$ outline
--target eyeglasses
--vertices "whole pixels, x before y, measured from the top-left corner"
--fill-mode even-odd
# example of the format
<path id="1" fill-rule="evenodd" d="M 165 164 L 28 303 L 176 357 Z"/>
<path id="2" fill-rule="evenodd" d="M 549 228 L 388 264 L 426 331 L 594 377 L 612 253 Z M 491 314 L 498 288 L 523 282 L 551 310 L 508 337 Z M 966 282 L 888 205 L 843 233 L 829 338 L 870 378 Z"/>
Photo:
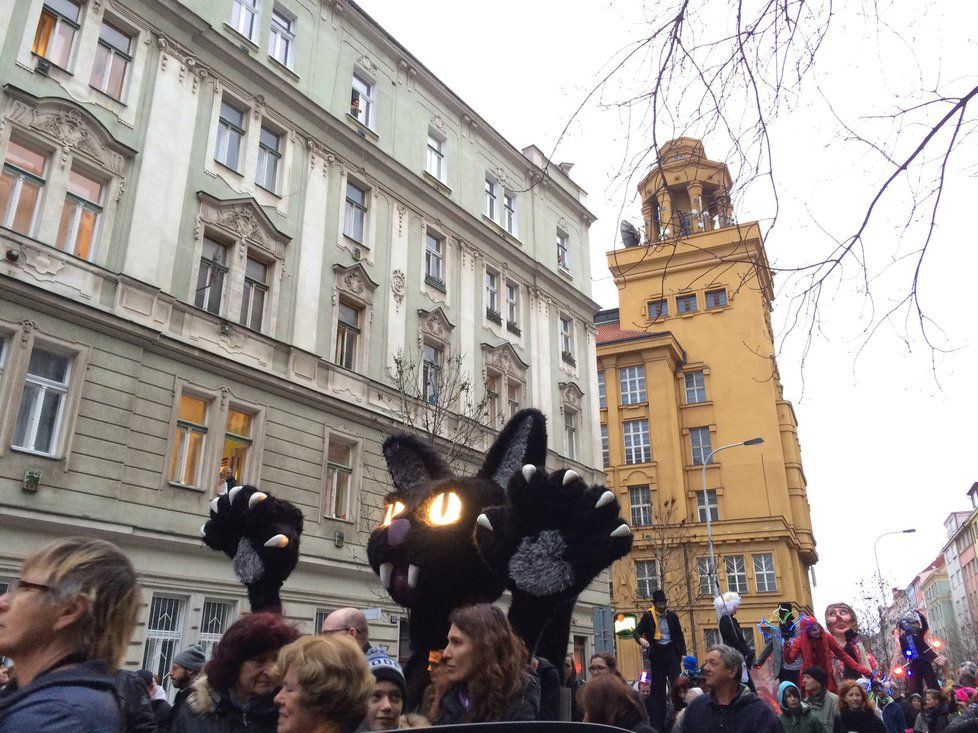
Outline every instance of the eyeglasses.
<path id="1" fill-rule="evenodd" d="M 53 590 L 53 586 L 30 582 L 17 578 L 12 581 L 7 591 L 7 595 L 13 595 L 19 593 L 30 591 L 47 592 Z"/>
<path id="2" fill-rule="evenodd" d="M 322 629 L 321 634 L 324 635 L 328 635 L 342 633 L 347 633 L 354 627 L 340 627 L 342 628 L 326 629 Z"/>
<path id="3" fill-rule="evenodd" d="M 589 666 L 588 670 L 592 673 L 596 673 L 604 670 L 608 670 L 610 668 L 607 666 Z"/>

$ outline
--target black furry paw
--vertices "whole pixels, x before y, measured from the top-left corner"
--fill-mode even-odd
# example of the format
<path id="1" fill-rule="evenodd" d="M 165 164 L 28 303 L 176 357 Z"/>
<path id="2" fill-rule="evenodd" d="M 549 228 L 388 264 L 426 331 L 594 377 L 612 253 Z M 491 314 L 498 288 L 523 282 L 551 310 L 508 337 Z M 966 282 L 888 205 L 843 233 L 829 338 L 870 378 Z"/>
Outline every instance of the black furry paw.
<path id="1" fill-rule="evenodd" d="M 204 542 L 212 549 L 223 552 L 231 559 L 236 576 L 247 587 L 253 611 L 280 609 L 279 590 L 282 584 L 296 566 L 299 554 L 299 542 L 303 527 L 303 517 L 300 510 L 291 504 L 246 485 L 234 487 L 227 493 L 212 500 L 210 518 L 202 528 Z"/>
<path id="2" fill-rule="evenodd" d="M 512 592 L 538 597 L 574 598 L 604 569 L 629 552 L 632 544 L 632 531 L 619 516 L 620 506 L 613 493 L 603 487 L 586 485 L 574 470 L 563 470 L 549 474 L 542 468 L 527 464 L 510 479 L 507 489 L 509 505 L 488 508 L 477 520 L 475 541 L 485 561 Z"/>

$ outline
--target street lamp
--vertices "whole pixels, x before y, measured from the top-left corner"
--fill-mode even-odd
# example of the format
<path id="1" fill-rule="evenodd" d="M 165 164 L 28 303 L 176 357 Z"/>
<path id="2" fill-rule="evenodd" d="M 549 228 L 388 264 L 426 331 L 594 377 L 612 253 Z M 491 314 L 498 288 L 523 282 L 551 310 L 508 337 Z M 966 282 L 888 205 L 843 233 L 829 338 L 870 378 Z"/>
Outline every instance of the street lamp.
<path id="1" fill-rule="evenodd" d="M 877 537 L 874 543 L 874 557 L 876 565 L 881 600 L 880 611 L 880 624 L 881 638 L 885 658 L 884 663 L 888 669 L 890 662 L 890 658 L 887 641 L 888 632 L 885 628 L 884 620 L 884 613 L 886 606 L 886 598 L 885 593 L 878 555 L 878 543 L 883 537 L 900 534 L 909 534 L 917 532 L 915 528 L 908 528 L 908 529 L 886 532 Z"/>
<path id="2" fill-rule="evenodd" d="M 711 464 L 713 456 L 721 451 L 742 446 L 750 446 L 763 444 L 764 440 L 760 436 L 743 441 L 722 446 L 710 452 L 703 461 L 702 470 L 702 482 L 703 504 L 706 516 L 706 529 L 709 551 L 710 570 L 717 597 L 720 593 L 711 526 L 711 511 L 708 496 L 706 473 L 707 466 Z"/>

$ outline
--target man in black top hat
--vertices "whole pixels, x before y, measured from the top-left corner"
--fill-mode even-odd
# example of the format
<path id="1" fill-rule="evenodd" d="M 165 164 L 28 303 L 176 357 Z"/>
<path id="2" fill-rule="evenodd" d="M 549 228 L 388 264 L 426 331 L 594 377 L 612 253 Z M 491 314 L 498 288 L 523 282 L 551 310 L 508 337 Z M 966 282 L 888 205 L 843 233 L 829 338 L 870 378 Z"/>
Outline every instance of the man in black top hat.
<path id="1" fill-rule="evenodd" d="M 643 614 L 635 630 L 635 638 L 647 655 L 649 663 L 651 690 L 647 705 L 651 725 L 659 731 L 664 730 L 666 711 L 666 682 L 672 683 L 680 674 L 680 661 L 687 651 L 685 639 L 677 615 L 668 609 L 668 602 L 662 589 L 656 589 L 652 595 L 653 606 Z"/>

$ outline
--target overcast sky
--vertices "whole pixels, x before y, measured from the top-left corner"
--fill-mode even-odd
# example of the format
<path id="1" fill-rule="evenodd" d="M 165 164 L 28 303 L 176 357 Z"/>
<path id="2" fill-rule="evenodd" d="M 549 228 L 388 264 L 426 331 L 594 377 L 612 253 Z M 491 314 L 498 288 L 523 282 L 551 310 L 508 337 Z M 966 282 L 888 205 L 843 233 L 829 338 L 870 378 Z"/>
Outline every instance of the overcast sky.
<path id="1" fill-rule="evenodd" d="M 852 268 L 823 295 L 821 321 L 803 368 L 801 330 L 790 331 L 778 358 L 786 398 L 794 401 L 820 562 L 816 567 L 815 608 L 819 616 L 827 603 L 842 600 L 861 605 L 853 590 L 855 582 L 874 573 L 873 543 L 881 533 L 913 527 L 918 533 L 884 538 L 879 544 L 882 571 L 887 580 L 903 586 L 938 555 L 944 542 L 943 520 L 950 511 L 971 508 L 965 493 L 977 478 L 975 431 L 978 321 L 975 317 L 976 228 L 975 143 L 969 142 L 949 167 L 942 205 L 945 214 L 931 244 L 918 289 L 942 352 L 931 350 L 902 316 L 882 326 L 866 343 L 866 325 L 905 294 L 919 236 L 898 240 L 907 214 L 908 185 L 900 184 L 883 204 L 867 244 L 873 300 L 862 295 L 862 277 Z M 645 168 L 630 182 L 618 175 L 627 152 L 628 129 L 636 120 L 606 103 L 642 83 L 634 75 L 613 84 L 600 100 L 591 99 L 563 139 L 559 135 L 615 52 L 643 31 L 640 3 L 512 1 L 473 3 L 443 0 L 361 0 L 361 6 L 518 149 L 535 143 L 549 155 L 560 138 L 554 161 L 574 161 L 573 179 L 589 192 L 588 207 L 600 217 L 590 230 L 594 298 L 604 307 L 617 307 L 617 291 L 608 274 L 605 252 L 618 244 L 618 220 L 641 221 L 640 205 L 632 193 Z M 957 93 L 972 89 L 975 45 L 972 25 L 952 13 L 955 3 L 913 4 L 902 18 L 887 4 L 878 4 L 888 26 L 901 29 L 902 39 L 882 31 L 844 4 L 836 3 L 836 14 L 811 81 L 772 132 L 780 214 L 765 243 L 772 265 L 790 266 L 817 261 L 831 249 L 829 237 L 850 235 L 875 193 L 884 170 L 881 157 L 847 136 L 821 100 L 830 100 L 837 116 L 850 126 L 869 124 L 863 116 L 893 112 L 894 100 L 916 101 L 905 92 L 947 83 Z M 738 193 L 738 218 L 770 224 L 773 202 L 763 186 L 754 186 Z M 774 317 L 775 333 L 786 334 L 792 282 L 778 275 Z M 707 157 L 724 160 L 729 142 L 705 137 Z"/>

